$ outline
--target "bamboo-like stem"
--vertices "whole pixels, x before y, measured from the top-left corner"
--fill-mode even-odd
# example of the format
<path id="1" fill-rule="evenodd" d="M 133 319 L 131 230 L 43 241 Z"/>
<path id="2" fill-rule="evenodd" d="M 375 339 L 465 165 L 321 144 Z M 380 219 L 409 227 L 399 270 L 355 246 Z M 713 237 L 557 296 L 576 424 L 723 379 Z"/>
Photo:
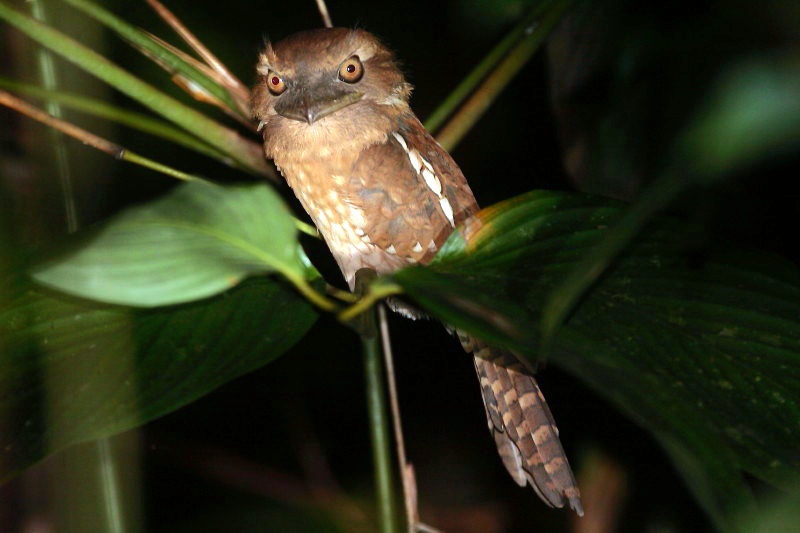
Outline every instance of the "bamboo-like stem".
<path id="1" fill-rule="evenodd" d="M 55 130 L 50 130 L 58 177 L 65 211 L 67 228 L 68 233 L 74 233 L 78 228 L 78 221 L 72 180 L 66 147 L 62 134 Z M 56 70 L 52 55 L 45 47 L 39 47 L 38 54 L 39 69 L 42 86 L 49 90 L 56 90 L 58 83 Z M 32 0 L 30 4 L 33 17 L 40 22 L 47 23 L 47 18 L 44 5 L 38 0 Z M 59 119 L 62 115 L 62 109 L 58 102 L 51 100 L 47 100 L 46 105 L 49 114 Z"/>
<path id="2" fill-rule="evenodd" d="M 102 499 L 102 506 L 104 511 L 106 531 L 110 533 L 124 533 L 128 530 L 125 526 L 124 511 L 122 503 L 121 486 L 117 461 L 112 451 L 111 442 L 111 437 L 105 437 L 94 442 L 95 450 L 99 472 L 100 495 Z"/>
<path id="3" fill-rule="evenodd" d="M 357 318 L 358 322 L 357 328 L 361 338 L 364 361 L 368 412 L 372 449 L 376 500 L 380 533 L 399 533 L 396 506 L 397 499 L 392 471 L 391 435 L 387 415 L 388 411 L 385 392 L 381 338 L 376 322 L 377 310 L 373 307 Z M 356 292 L 361 294 L 365 290 L 369 279 L 375 276 L 375 272 L 363 269 L 356 272 Z"/>
<path id="4" fill-rule="evenodd" d="M 540 21 L 535 22 L 528 17 L 482 61 L 472 74 L 451 95 L 426 124 L 429 129 L 435 129 L 453 107 L 474 88 L 476 81 L 486 76 L 460 108 L 436 136 L 440 144 L 447 150 L 452 150 L 480 118 L 508 84 L 539 48 L 571 4 L 573 0 L 558 0 L 549 5 Z M 539 13 L 538 7 L 534 14 Z"/>
<path id="5" fill-rule="evenodd" d="M 91 116 L 97 117 L 123 125 L 155 137 L 177 144 L 201 154 L 214 158 L 228 165 L 232 164 L 230 156 L 205 143 L 200 139 L 158 118 L 124 109 L 100 100 L 94 99 L 71 93 L 44 89 L 38 86 L 10 80 L 0 77 L 0 88 L 19 94 L 58 103 L 64 108 L 76 110 Z"/>
<path id="6" fill-rule="evenodd" d="M 338 316 L 339 320 L 346 323 L 365 312 L 379 301 L 391 296 L 403 293 L 401 286 L 389 281 L 382 281 L 378 284 L 373 284 L 365 294 L 361 295 L 355 303 L 341 311 Z"/>
<path id="7" fill-rule="evenodd" d="M 96 485 L 87 483 L 89 493 L 96 496 L 98 510 L 102 511 L 103 518 L 97 522 L 103 529 L 104 533 L 126 533 L 127 529 L 123 510 L 122 485 L 117 474 L 117 460 L 111 452 L 110 437 L 103 437 L 87 445 L 88 456 L 84 459 L 97 468 L 99 474 L 96 479 Z M 67 233 L 72 234 L 79 230 L 79 223 L 71 170 L 63 131 L 51 127 L 52 148 L 64 206 Z M 38 47 L 38 61 L 41 83 L 46 90 L 57 91 L 59 84 L 58 77 L 52 54 L 44 47 Z M 43 23 L 48 23 L 45 7 L 40 0 L 31 0 L 30 5 L 33 18 Z M 45 103 L 48 115 L 58 120 L 62 120 L 62 111 L 60 103 L 48 98 Z M 65 461 L 80 464 L 79 457 L 68 452 L 64 455 Z M 56 395 L 65 393 L 57 388 L 49 393 Z M 55 483 L 65 483 L 64 479 L 57 479 Z"/>
<path id="8" fill-rule="evenodd" d="M 364 355 L 367 397 L 374 467 L 376 495 L 380 528 L 381 533 L 399 533 L 396 524 L 396 509 L 391 457 L 389 424 L 387 418 L 387 413 L 381 356 L 381 349 L 378 336 L 370 337 L 362 336 L 362 347 Z"/>

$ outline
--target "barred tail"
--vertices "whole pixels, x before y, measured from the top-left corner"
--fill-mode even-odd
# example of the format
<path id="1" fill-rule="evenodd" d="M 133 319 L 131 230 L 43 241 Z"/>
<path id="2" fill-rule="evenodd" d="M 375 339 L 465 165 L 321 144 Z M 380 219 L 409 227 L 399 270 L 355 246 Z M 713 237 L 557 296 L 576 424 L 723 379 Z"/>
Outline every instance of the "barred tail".
<path id="1" fill-rule="evenodd" d="M 459 337 L 465 350 L 473 353 L 489 426 L 504 465 L 517 484 L 523 486 L 530 484 L 542 500 L 550 506 L 562 508 L 567 500 L 570 506 L 579 516 L 583 515 L 580 493 L 558 435 L 558 431 L 548 406 L 535 379 L 513 354 L 490 347 L 481 341 L 459 332 Z"/>

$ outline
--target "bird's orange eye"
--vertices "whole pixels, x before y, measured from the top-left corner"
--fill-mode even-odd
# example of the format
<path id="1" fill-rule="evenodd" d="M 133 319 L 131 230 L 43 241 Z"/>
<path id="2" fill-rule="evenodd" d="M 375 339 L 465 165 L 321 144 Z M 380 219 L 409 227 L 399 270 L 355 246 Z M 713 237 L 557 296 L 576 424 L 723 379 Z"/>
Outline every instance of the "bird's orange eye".
<path id="1" fill-rule="evenodd" d="M 356 83 L 361 79 L 364 73 L 364 68 L 358 56 L 354 55 L 343 62 L 339 68 L 339 79 L 348 83 Z"/>
<path id="2" fill-rule="evenodd" d="M 268 89 L 272 94 L 276 96 L 282 94 L 286 90 L 286 86 L 284 81 L 279 75 L 272 71 L 269 71 L 266 77 L 266 81 Z"/>

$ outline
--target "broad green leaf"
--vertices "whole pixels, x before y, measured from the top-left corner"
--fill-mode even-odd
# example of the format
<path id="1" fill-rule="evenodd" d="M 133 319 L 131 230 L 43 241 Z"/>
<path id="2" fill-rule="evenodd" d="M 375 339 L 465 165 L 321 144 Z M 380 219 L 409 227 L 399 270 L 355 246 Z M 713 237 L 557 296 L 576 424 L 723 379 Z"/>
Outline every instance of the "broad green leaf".
<path id="1" fill-rule="evenodd" d="M 216 297 L 185 305 L 146 310 L 98 304 L 27 286 L 17 290 L 7 285 L 0 289 L 0 428 L 0 480 L 68 445 L 109 435 L 135 427 L 189 403 L 226 382 L 268 363 L 294 344 L 312 325 L 317 315 L 311 306 L 287 285 L 278 280 L 261 277 Z"/>
<path id="2" fill-rule="evenodd" d="M 552 339 L 552 360 L 590 385 L 655 435 L 671 455 L 695 495 L 721 529 L 733 529 L 732 512 L 751 501 L 743 471 L 774 484 L 787 487 L 800 476 L 800 331 L 800 275 L 796 267 L 761 256 L 719 258 L 693 251 L 694 229 L 665 219 L 641 235 L 603 275 Z M 460 232 L 453 235 L 430 266 L 410 268 L 397 272 L 387 281 L 400 284 L 418 304 L 448 323 L 535 358 L 539 353 L 538 324 L 548 292 L 569 275 L 574 264 L 604 236 L 625 208 L 613 201 L 573 194 L 536 191 L 483 210 L 467 227 L 468 243 Z"/>
<path id="3" fill-rule="evenodd" d="M 243 168 L 257 175 L 273 177 L 274 173 L 265 162 L 261 148 L 258 144 L 243 137 L 233 130 L 224 126 L 153 87 L 72 38 L 10 7 L 4 2 L 0 0 L 0 18 L 42 45 L 98 78 L 192 134 L 201 133 L 205 142 L 226 153 Z"/>
<path id="4" fill-rule="evenodd" d="M 308 287 L 307 280 L 316 276 L 297 240 L 294 220 L 276 192 L 264 184 L 225 186 L 195 182 L 180 185 L 161 199 L 128 209 L 97 230 L 83 236 L 69 247 L 70 251 L 33 269 L 33 277 L 40 283 L 73 295 L 109 303 L 148 307 L 176 304 L 211 296 L 233 287 L 244 278 L 253 274 L 278 272 L 305 291 Z"/>

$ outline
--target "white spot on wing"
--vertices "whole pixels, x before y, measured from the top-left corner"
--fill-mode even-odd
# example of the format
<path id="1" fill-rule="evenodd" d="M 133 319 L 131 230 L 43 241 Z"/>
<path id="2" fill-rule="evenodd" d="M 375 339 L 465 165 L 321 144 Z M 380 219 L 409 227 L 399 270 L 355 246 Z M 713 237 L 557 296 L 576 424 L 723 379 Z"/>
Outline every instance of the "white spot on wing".
<path id="1" fill-rule="evenodd" d="M 404 149 L 407 153 L 409 151 L 408 146 L 405 140 L 402 136 L 402 135 L 397 132 L 393 132 L 392 134 L 398 142 Z"/>
<path id="2" fill-rule="evenodd" d="M 442 188 L 441 183 L 437 176 L 426 168 L 422 170 L 421 174 L 425 181 L 427 185 L 437 196 L 441 198 L 442 194 Z"/>
<path id="3" fill-rule="evenodd" d="M 412 166 L 417 174 L 421 176 L 430 190 L 438 197 L 442 209 L 446 217 L 452 226 L 455 227 L 453 208 L 447 198 L 443 196 L 443 189 L 442 184 L 435 172 L 434 168 L 431 163 L 424 158 L 416 149 L 409 147 L 407 142 L 399 132 L 392 132 L 393 136 L 406 152 Z M 396 253 L 393 246 L 386 250 L 391 253 Z M 436 246 L 431 243 L 434 250 Z M 415 246 L 414 251 L 418 253 Z M 421 252 L 421 245 L 419 245 Z"/>
<path id="4" fill-rule="evenodd" d="M 418 241 L 411 250 L 415 253 L 419 253 L 422 252 L 423 249 L 420 243 Z"/>
<path id="5" fill-rule="evenodd" d="M 421 169 L 423 164 L 421 156 L 419 155 L 417 151 L 413 149 L 407 152 L 409 159 L 412 165 L 415 170 L 415 172 L 419 173 Z"/>
<path id="6" fill-rule="evenodd" d="M 396 250 L 394 246 L 395 245 L 390 245 L 386 250 L 387 253 L 394 255 L 396 254 Z"/>
<path id="7" fill-rule="evenodd" d="M 451 225 L 451 226 L 455 227 L 454 217 L 454 213 L 451 205 L 447 198 L 442 197 L 440 200 L 440 205 L 444 213 Z"/>

